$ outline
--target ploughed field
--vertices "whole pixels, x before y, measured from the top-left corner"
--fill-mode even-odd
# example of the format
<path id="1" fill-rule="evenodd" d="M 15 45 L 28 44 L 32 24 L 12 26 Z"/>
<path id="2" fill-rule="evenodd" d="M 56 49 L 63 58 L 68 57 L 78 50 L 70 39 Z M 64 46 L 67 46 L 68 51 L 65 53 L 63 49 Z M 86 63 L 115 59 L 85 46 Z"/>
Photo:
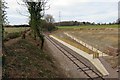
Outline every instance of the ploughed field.
<path id="1" fill-rule="evenodd" d="M 117 67 L 118 57 L 118 33 L 119 35 L 118 30 L 118 28 L 82 28 L 76 29 L 72 28 L 74 29 L 59 29 L 59 30 L 52 33 L 52 35 L 72 45 L 90 54 L 93 54 L 94 52 L 88 49 L 84 46 L 74 40 L 74 38 L 75 38 L 86 43 L 99 50 L 102 52 L 103 52 L 109 55 L 110 56 L 105 57 L 106 60 L 111 63 L 111 64 L 114 68 Z M 65 33 L 66 33 L 72 36 L 73 38 L 73 39 L 66 35 Z"/>

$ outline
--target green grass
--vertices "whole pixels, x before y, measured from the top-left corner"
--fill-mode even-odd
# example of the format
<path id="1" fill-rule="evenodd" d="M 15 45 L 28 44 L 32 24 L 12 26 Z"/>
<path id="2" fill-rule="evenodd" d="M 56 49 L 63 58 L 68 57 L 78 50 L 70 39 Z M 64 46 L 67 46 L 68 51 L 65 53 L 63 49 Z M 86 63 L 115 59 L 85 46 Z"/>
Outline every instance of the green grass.
<path id="1" fill-rule="evenodd" d="M 82 25 L 80 26 L 58 26 L 59 29 L 71 29 L 76 28 L 74 29 L 85 28 L 118 28 L 118 25 Z"/>

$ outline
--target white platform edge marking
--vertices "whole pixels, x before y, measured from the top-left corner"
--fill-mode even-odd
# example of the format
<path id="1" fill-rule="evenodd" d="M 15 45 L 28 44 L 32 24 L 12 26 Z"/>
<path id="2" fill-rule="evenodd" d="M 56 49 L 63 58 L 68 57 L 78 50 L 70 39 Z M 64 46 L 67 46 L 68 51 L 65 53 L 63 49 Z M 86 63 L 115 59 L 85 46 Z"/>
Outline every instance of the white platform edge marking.
<path id="1" fill-rule="evenodd" d="M 49 36 L 58 41 L 64 45 L 68 47 L 74 51 L 82 56 L 91 62 L 96 68 L 103 76 L 109 75 L 108 71 L 107 71 L 101 62 L 98 58 L 93 59 L 93 56 L 88 54 L 88 53 L 85 52 L 67 43 L 51 35 L 49 35 Z"/>

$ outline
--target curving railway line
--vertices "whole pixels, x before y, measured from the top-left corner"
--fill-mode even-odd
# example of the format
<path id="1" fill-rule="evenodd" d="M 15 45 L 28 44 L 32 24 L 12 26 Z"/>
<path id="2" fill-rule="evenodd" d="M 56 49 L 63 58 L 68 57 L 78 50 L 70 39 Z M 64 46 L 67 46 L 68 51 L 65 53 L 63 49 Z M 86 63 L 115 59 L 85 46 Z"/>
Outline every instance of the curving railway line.
<path id="1" fill-rule="evenodd" d="M 69 51 L 55 41 L 53 41 L 53 39 L 48 36 L 45 37 L 58 49 L 68 58 L 69 58 L 70 62 L 71 61 L 75 66 L 76 64 L 77 70 L 81 72 L 81 71 L 86 75 L 88 79 L 93 80 L 105 80 L 102 76 L 98 71 L 96 71 L 89 66 L 84 63 L 84 62 L 74 55 Z M 79 64 L 80 64 L 80 65 L 79 66 Z"/>

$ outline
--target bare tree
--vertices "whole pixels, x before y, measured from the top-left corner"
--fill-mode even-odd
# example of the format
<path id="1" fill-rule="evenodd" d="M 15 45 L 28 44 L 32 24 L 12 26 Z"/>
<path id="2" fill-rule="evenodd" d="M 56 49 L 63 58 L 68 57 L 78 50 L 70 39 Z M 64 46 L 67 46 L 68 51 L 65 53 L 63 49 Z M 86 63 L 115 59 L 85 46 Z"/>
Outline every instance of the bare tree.
<path id="1" fill-rule="evenodd" d="M 48 0 L 43 0 L 35 1 L 31 0 L 33 1 L 25 2 L 27 6 L 30 16 L 30 18 L 29 25 L 30 25 L 32 30 L 34 34 L 35 40 L 37 35 L 40 39 L 41 41 L 41 50 L 43 47 L 44 41 L 44 37 L 42 29 L 42 18 L 44 14 L 45 6 Z"/>
<path id="2" fill-rule="evenodd" d="M 44 16 L 46 17 L 45 18 L 46 22 L 51 23 L 53 23 L 55 21 L 52 15 L 48 14 Z"/>
<path id="3" fill-rule="evenodd" d="M 34 35 L 34 37 L 35 41 L 37 36 L 40 38 L 41 42 L 41 50 L 43 47 L 44 41 L 44 37 L 42 27 L 43 29 L 42 24 L 42 19 L 45 13 L 45 10 L 49 9 L 51 7 L 48 5 L 47 4 L 49 0 L 23 0 L 24 4 L 22 4 L 18 2 L 19 5 L 22 5 L 27 7 L 27 12 L 29 13 L 29 24 L 31 27 L 31 29 Z M 28 15 L 23 14 L 19 12 L 21 15 L 26 16 L 28 17 Z"/>

